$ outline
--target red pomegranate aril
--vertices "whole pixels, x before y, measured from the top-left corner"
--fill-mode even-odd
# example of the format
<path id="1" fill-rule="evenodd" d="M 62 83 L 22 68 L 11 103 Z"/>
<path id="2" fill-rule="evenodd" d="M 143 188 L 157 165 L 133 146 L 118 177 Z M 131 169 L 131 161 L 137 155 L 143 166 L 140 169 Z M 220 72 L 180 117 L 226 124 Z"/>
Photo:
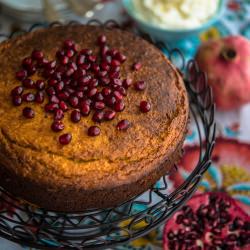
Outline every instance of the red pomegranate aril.
<path id="1" fill-rule="evenodd" d="M 56 93 L 55 89 L 53 88 L 55 87 L 49 87 L 46 89 L 46 93 L 50 96 L 57 94 Z"/>
<path id="2" fill-rule="evenodd" d="M 63 92 L 59 92 L 57 95 L 57 96 L 60 100 L 64 100 L 64 101 L 68 100 L 68 99 L 70 95 L 67 91 L 61 91 Z"/>
<path id="3" fill-rule="evenodd" d="M 63 75 L 65 70 L 63 68 L 63 71 L 59 70 L 61 69 L 56 69 L 56 70 L 53 74 L 51 78 L 59 81 L 63 78 Z"/>
<path id="4" fill-rule="evenodd" d="M 112 58 L 111 56 L 107 55 L 105 56 L 104 56 L 102 61 L 108 63 L 106 64 L 111 64 Z"/>
<path id="5" fill-rule="evenodd" d="M 42 77 L 48 78 L 53 75 L 55 71 L 53 70 L 55 69 L 45 69 L 42 74 L 44 76 Z"/>
<path id="6" fill-rule="evenodd" d="M 108 121 L 113 120 L 115 118 L 116 114 L 116 112 L 112 110 L 107 110 L 109 111 L 105 111 L 104 115 L 104 119 Z"/>
<path id="7" fill-rule="evenodd" d="M 65 56 L 65 51 L 63 50 L 59 50 L 56 52 L 56 56 L 59 60 L 60 59 L 64 56 Z"/>
<path id="8" fill-rule="evenodd" d="M 57 83 L 55 87 L 56 91 L 58 92 L 62 91 L 65 85 L 63 81 L 61 81 Z"/>
<path id="9" fill-rule="evenodd" d="M 68 87 L 65 87 L 65 91 L 66 91 L 70 94 L 72 94 L 76 91 L 70 87 L 66 86 Z"/>
<path id="10" fill-rule="evenodd" d="M 120 61 L 113 59 L 111 62 L 111 66 L 116 67 L 121 65 Z"/>
<path id="11" fill-rule="evenodd" d="M 94 55 L 89 55 L 88 57 L 88 61 L 92 62 L 93 64 L 97 59 L 98 58 Z"/>
<path id="12" fill-rule="evenodd" d="M 115 72 L 119 72 L 120 74 L 120 66 L 113 66 L 110 72 L 111 73 Z"/>
<path id="13" fill-rule="evenodd" d="M 40 59 L 37 61 L 37 66 L 40 67 L 46 67 L 47 63 L 49 62 L 48 59 L 44 58 Z"/>
<path id="14" fill-rule="evenodd" d="M 127 58 L 126 57 L 126 56 L 119 52 L 115 55 L 115 59 L 116 59 L 121 63 L 125 62 Z"/>
<path id="15" fill-rule="evenodd" d="M 38 91 L 35 96 L 35 102 L 40 104 L 43 103 L 45 98 L 44 95 L 43 91 Z"/>
<path id="16" fill-rule="evenodd" d="M 72 58 L 73 57 L 75 53 L 74 50 L 70 49 L 68 49 L 65 53 L 68 58 Z"/>
<path id="17" fill-rule="evenodd" d="M 88 116 L 90 112 L 91 108 L 90 110 L 90 105 L 86 103 L 82 103 L 84 104 L 81 104 L 80 109 L 82 115 L 84 116 Z"/>
<path id="18" fill-rule="evenodd" d="M 106 71 L 99 71 L 98 74 L 99 78 L 100 76 L 101 78 L 106 76 L 108 72 Z"/>
<path id="19" fill-rule="evenodd" d="M 28 78 L 24 79 L 22 82 L 24 87 L 27 88 L 34 88 L 35 86 L 35 85 L 34 81 Z"/>
<path id="20" fill-rule="evenodd" d="M 146 88 L 146 84 L 145 81 L 139 81 L 134 83 L 134 88 L 139 91 L 141 91 L 145 89 Z"/>
<path id="21" fill-rule="evenodd" d="M 101 49 L 101 56 L 104 57 L 106 56 L 109 50 L 109 47 L 107 46 L 102 46 Z"/>
<path id="22" fill-rule="evenodd" d="M 14 95 L 12 98 L 12 102 L 14 106 L 20 106 L 22 103 L 22 97 L 18 95 Z"/>
<path id="23" fill-rule="evenodd" d="M 110 88 L 106 87 L 105 86 L 102 90 L 103 97 L 104 96 L 109 96 L 111 94 L 112 90 Z"/>
<path id="24" fill-rule="evenodd" d="M 53 112 L 60 107 L 59 106 L 59 105 L 55 103 L 49 103 L 47 104 L 46 104 L 44 108 L 46 112 Z"/>
<path id="25" fill-rule="evenodd" d="M 67 65 L 69 61 L 69 57 L 65 56 L 62 56 L 60 60 L 61 64 L 66 65 Z"/>
<path id="26" fill-rule="evenodd" d="M 91 64 L 89 63 L 84 63 L 80 65 L 81 68 L 85 70 L 89 70 L 91 66 Z"/>
<path id="27" fill-rule="evenodd" d="M 57 120 L 53 122 L 51 126 L 51 129 L 55 132 L 59 132 L 63 130 L 64 129 L 64 125 L 61 121 Z"/>
<path id="28" fill-rule="evenodd" d="M 27 77 L 28 74 L 26 70 L 21 70 L 17 72 L 16 73 L 16 77 L 17 79 L 22 81 L 23 80 Z"/>
<path id="29" fill-rule="evenodd" d="M 91 80 L 91 76 L 89 75 L 87 75 L 78 79 L 78 84 L 83 86 L 87 86 L 90 82 Z"/>
<path id="30" fill-rule="evenodd" d="M 95 109 L 100 110 L 104 109 L 105 105 L 105 103 L 101 101 L 96 101 L 98 102 L 95 102 L 93 106 L 94 106 Z"/>
<path id="31" fill-rule="evenodd" d="M 131 125 L 129 121 L 127 120 L 120 120 L 122 121 L 118 122 L 117 127 L 116 125 L 117 129 L 122 131 L 123 130 L 127 130 L 130 126 Z"/>
<path id="32" fill-rule="evenodd" d="M 46 69 L 50 69 L 48 70 L 53 69 L 56 67 L 56 61 L 54 60 L 55 61 L 51 61 L 46 64 Z"/>
<path id="33" fill-rule="evenodd" d="M 60 101 L 59 105 L 60 109 L 64 111 L 65 113 L 68 109 L 68 105 L 63 101 Z"/>
<path id="34" fill-rule="evenodd" d="M 96 73 L 98 73 L 100 70 L 100 66 L 99 65 L 94 63 L 94 64 L 91 65 L 91 69 Z"/>
<path id="35" fill-rule="evenodd" d="M 64 47 L 68 49 L 72 48 L 74 44 L 75 44 L 73 40 L 69 39 L 68 39 L 64 41 Z"/>
<path id="36" fill-rule="evenodd" d="M 72 135 L 69 133 L 68 133 L 61 135 L 59 138 L 59 143 L 62 145 L 67 145 L 71 142 L 72 138 Z"/>
<path id="37" fill-rule="evenodd" d="M 113 107 L 116 102 L 116 98 L 113 96 L 108 96 L 105 101 L 106 105 L 112 108 L 113 108 Z"/>
<path id="38" fill-rule="evenodd" d="M 116 89 L 113 93 L 113 94 L 117 101 L 119 101 L 123 99 L 123 95 L 118 91 Z"/>
<path id="39" fill-rule="evenodd" d="M 131 80 L 133 79 L 124 79 L 123 82 L 123 86 L 127 89 L 131 86 L 133 81 Z"/>
<path id="40" fill-rule="evenodd" d="M 45 87 L 45 82 L 42 80 L 37 80 L 35 85 L 38 90 L 43 90 Z"/>
<path id="41" fill-rule="evenodd" d="M 108 63 L 104 62 L 102 62 L 100 66 L 101 66 L 102 70 L 107 71 L 109 71 L 110 67 Z"/>
<path id="42" fill-rule="evenodd" d="M 95 96 L 95 100 L 98 101 L 103 101 L 104 99 L 104 97 L 102 93 L 98 92 Z"/>
<path id="43" fill-rule="evenodd" d="M 59 104 L 60 101 L 59 100 L 57 96 L 55 95 L 53 95 L 49 97 L 49 99 L 51 103 L 55 103 Z"/>
<path id="44" fill-rule="evenodd" d="M 118 71 L 110 71 L 109 73 L 109 77 L 112 78 L 119 78 L 120 76 L 120 72 Z"/>
<path id="45" fill-rule="evenodd" d="M 33 75 L 36 71 L 37 69 L 35 65 L 31 64 L 32 65 L 27 66 L 27 69 L 28 75 Z"/>
<path id="46" fill-rule="evenodd" d="M 120 112 L 124 110 L 125 106 L 124 102 L 121 100 L 119 101 L 117 101 L 114 106 L 114 108 L 116 112 Z"/>
<path id="47" fill-rule="evenodd" d="M 116 49 L 112 49 L 108 51 L 108 53 L 111 57 L 115 57 L 118 52 L 118 50 Z"/>
<path id="48" fill-rule="evenodd" d="M 107 41 L 107 37 L 104 35 L 100 35 L 98 38 L 98 45 L 103 46 Z"/>
<path id="49" fill-rule="evenodd" d="M 102 85 L 106 85 L 104 86 L 109 85 L 110 81 L 110 78 L 108 77 L 102 77 L 101 80 Z"/>
<path id="50" fill-rule="evenodd" d="M 81 105 L 84 104 L 86 104 L 90 106 L 93 102 L 91 99 L 83 99 L 85 100 L 81 100 Z"/>
<path id="51" fill-rule="evenodd" d="M 98 89 L 97 88 L 93 88 L 89 90 L 87 95 L 88 97 L 92 97 L 95 96 L 98 91 Z"/>
<path id="52" fill-rule="evenodd" d="M 112 79 L 111 80 L 111 84 L 115 85 L 122 86 L 122 81 L 120 79 L 116 78 Z"/>
<path id="53" fill-rule="evenodd" d="M 51 78 L 53 79 L 49 79 L 48 82 L 49 87 L 50 86 L 54 86 L 53 87 L 57 84 L 58 80 Z"/>
<path id="54" fill-rule="evenodd" d="M 34 110 L 28 107 L 25 107 L 23 110 L 23 115 L 24 117 L 29 119 L 34 118 L 35 114 Z"/>
<path id="55" fill-rule="evenodd" d="M 24 101 L 29 102 L 33 102 L 35 99 L 35 95 L 32 93 L 25 93 L 27 94 L 23 94 L 22 99 Z"/>
<path id="56" fill-rule="evenodd" d="M 76 61 L 77 65 L 81 65 L 85 62 L 86 56 L 84 55 L 78 55 Z"/>
<path id="57" fill-rule="evenodd" d="M 139 63 L 135 63 L 133 66 L 133 69 L 137 71 L 138 71 L 142 68 L 142 64 L 138 62 Z"/>
<path id="58" fill-rule="evenodd" d="M 22 66 L 25 68 L 29 67 L 32 63 L 33 65 L 33 61 L 31 57 L 28 57 L 24 58 L 22 62 Z"/>
<path id="59" fill-rule="evenodd" d="M 88 135 L 93 137 L 96 136 L 100 135 L 101 130 L 100 129 L 100 128 L 96 126 L 92 126 L 90 127 L 89 127 L 88 131 Z"/>
<path id="60" fill-rule="evenodd" d="M 69 77 L 74 74 L 75 70 L 72 68 L 70 68 L 65 71 L 65 76 L 68 77 Z"/>
<path id="61" fill-rule="evenodd" d="M 73 110 L 71 113 L 71 121 L 75 123 L 78 123 L 81 119 L 81 114 L 79 110 Z"/>
<path id="62" fill-rule="evenodd" d="M 90 49 L 82 49 L 80 52 L 80 54 L 88 55 L 92 55 L 93 53 L 94 52 Z"/>
<path id="63" fill-rule="evenodd" d="M 21 95 L 23 93 L 24 89 L 22 86 L 19 86 L 15 87 L 13 90 L 12 88 L 11 94 L 12 96 Z"/>
<path id="64" fill-rule="evenodd" d="M 34 60 L 41 60 L 44 56 L 43 52 L 39 50 L 35 50 L 31 53 L 33 54 L 31 55 Z"/>
<path id="65" fill-rule="evenodd" d="M 117 90 L 124 96 L 128 95 L 127 94 L 127 92 L 125 88 L 123 87 L 118 87 Z"/>
<path id="66" fill-rule="evenodd" d="M 61 109 L 55 109 L 54 114 L 54 120 L 62 120 L 64 117 L 64 111 Z"/>
<path id="67" fill-rule="evenodd" d="M 82 77 L 86 75 L 86 70 L 82 69 L 79 68 L 77 71 L 75 71 L 73 76 L 74 80 L 78 80 L 81 76 Z"/>
<path id="68" fill-rule="evenodd" d="M 104 112 L 102 111 L 96 111 L 93 115 L 92 120 L 96 122 L 102 122 L 104 118 Z"/>
<path id="69" fill-rule="evenodd" d="M 150 111 L 151 109 L 151 104 L 149 102 L 145 101 L 141 101 L 140 104 L 140 108 L 141 112 L 145 113 Z"/>
<path id="70" fill-rule="evenodd" d="M 74 52 L 80 51 L 79 50 L 79 45 L 77 44 L 73 44 L 72 49 Z"/>
<path id="71" fill-rule="evenodd" d="M 72 107 L 75 108 L 78 106 L 79 101 L 78 97 L 74 96 L 72 96 L 69 98 L 69 102 Z"/>

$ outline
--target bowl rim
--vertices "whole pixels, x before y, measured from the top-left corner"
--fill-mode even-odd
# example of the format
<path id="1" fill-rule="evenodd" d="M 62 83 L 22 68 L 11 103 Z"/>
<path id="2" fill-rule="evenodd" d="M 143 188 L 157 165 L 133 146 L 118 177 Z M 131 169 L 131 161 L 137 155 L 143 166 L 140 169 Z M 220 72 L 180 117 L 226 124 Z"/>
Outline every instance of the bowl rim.
<path id="1" fill-rule="evenodd" d="M 122 4 L 129 16 L 138 23 L 147 27 L 148 28 L 153 29 L 156 31 L 174 33 L 185 33 L 194 32 L 205 29 L 209 27 L 217 21 L 222 15 L 225 9 L 225 0 L 219 0 L 219 2 L 217 10 L 214 14 L 214 15 L 210 17 L 207 21 L 200 26 L 198 27 L 187 29 L 170 29 L 159 27 L 146 21 L 139 18 L 134 14 L 134 11 L 132 11 L 129 5 L 133 4 L 130 2 L 133 0 L 122 0 Z"/>

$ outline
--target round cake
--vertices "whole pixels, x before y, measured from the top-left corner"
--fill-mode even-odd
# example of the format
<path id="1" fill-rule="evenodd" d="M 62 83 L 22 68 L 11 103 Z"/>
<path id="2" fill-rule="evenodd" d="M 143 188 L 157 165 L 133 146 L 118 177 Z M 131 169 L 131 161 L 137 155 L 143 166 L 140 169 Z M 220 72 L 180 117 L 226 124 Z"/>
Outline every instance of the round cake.
<path id="1" fill-rule="evenodd" d="M 148 189 L 162 176 L 168 172 L 181 156 L 181 150 L 185 136 L 189 112 L 187 93 L 182 79 L 178 72 L 161 51 L 143 39 L 125 31 L 85 25 L 70 25 L 38 30 L 0 43 L 0 174 L 1 186 L 13 194 L 37 206 L 56 211 L 81 211 L 85 209 L 110 207 L 123 202 Z"/>

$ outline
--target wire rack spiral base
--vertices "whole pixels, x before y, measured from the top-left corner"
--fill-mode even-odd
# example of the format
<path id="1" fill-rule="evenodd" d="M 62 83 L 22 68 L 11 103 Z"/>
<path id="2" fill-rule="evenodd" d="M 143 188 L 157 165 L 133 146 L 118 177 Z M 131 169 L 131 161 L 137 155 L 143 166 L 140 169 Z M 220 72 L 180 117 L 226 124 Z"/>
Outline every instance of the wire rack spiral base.
<path id="1" fill-rule="evenodd" d="M 144 35 L 145 38 L 165 52 L 172 62 L 179 64 L 178 69 L 183 72 L 187 90 L 189 94 L 191 115 L 196 127 L 199 136 L 200 154 L 196 167 L 184 183 L 175 190 L 169 191 L 167 177 L 165 176 L 153 187 L 144 193 L 116 207 L 100 210 L 88 210 L 81 213 L 59 213 L 36 208 L 14 197 L 10 194 L 0 187 L 0 236 L 15 242 L 32 247 L 43 249 L 102 249 L 119 244 L 122 244 L 142 236 L 160 225 L 169 218 L 188 200 L 196 189 L 200 180 L 210 165 L 210 157 L 213 150 L 215 135 L 214 108 L 211 91 L 207 84 L 205 74 L 199 71 L 194 61 L 185 62 L 184 58 L 178 49 L 170 50 L 161 43 L 152 41 L 149 37 Z M 109 21 L 103 24 L 96 20 L 91 20 L 89 24 L 96 25 L 100 25 L 106 28 L 112 28 L 119 26 L 113 21 Z M 42 25 L 35 25 L 25 32 L 30 32 Z M 49 26 L 62 25 L 59 23 L 54 23 Z M 3 38 L 9 38 L 17 34 L 12 34 Z M 75 25 L 74 21 L 67 25 Z M 178 171 L 176 166 L 172 171 Z"/>

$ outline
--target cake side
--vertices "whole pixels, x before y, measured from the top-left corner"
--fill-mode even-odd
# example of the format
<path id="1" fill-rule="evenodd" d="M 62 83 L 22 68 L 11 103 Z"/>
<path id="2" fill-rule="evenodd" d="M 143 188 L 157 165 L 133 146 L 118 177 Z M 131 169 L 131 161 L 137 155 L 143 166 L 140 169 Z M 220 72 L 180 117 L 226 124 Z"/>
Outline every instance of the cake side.
<path id="1" fill-rule="evenodd" d="M 29 183 L 28 187 L 34 187 L 54 199 L 57 193 L 62 198 L 47 208 L 64 210 L 65 202 L 61 201 L 63 197 L 69 197 L 67 210 L 79 210 L 90 206 L 99 207 L 106 201 L 105 206 L 116 203 L 113 198 L 107 199 L 108 194 L 112 195 L 112 189 L 129 190 L 129 185 L 135 184 L 134 191 L 127 191 L 126 198 L 144 190 L 148 187 L 145 183 L 143 190 L 135 190 L 139 183 L 146 182 L 150 185 L 169 169 L 176 159 L 184 138 L 188 116 L 188 104 L 186 91 L 182 80 L 174 68 L 160 51 L 145 41 L 131 34 L 118 30 L 104 30 L 98 27 L 78 26 L 57 27 L 46 30 L 40 30 L 9 41 L 0 45 L 1 55 L 0 67 L 1 71 L 0 78 L 0 112 L 2 116 L 0 123 L 0 155 L 2 167 L 0 172 L 8 173 L 10 179 L 19 178 L 18 183 Z M 122 69 L 122 76 L 131 78 L 133 82 L 142 79 L 147 83 L 147 87 L 143 93 L 139 93 L 131 89 L 125 100 L 126 109 L 112 121 L 100 124 L 102 133 L 98 137 L 92 138 L 88 137 L 86 133 L 87 128 L 94 124 L 90 116 L 83 119 L 76 125 L 72 123 L 67 115 L 64 119 L 65 130 L 71 131 L 73 137 L 72 143 L 64 147 L 57 143 L 57 134 L 52 133 L 50 127 L 52 118 L 42 110 L 41 106 L 30 104 L 36 113 L 35 119 L 27 121 L 22 116 L 20 111 L 23 107 L 14 108 L 9 98 L 9 94 L 12 88 L 17 85 L 15 74 L 22 59 L 31 53 L 34 48 L 41 49 L 51 60 L 65 39 L 65 33 L 69 39 L 75 40 L 81 48 L 90 48 L 94 51 L 99 49 L 95 44 L 96 37 L 104 33 L 110 45 L 117 48 L 128 57 Z M 82 197 L 98 192 L 103 194 L 103 200 L 99 199 L 88 202 L 77 202 L 71 197 L 75 192 L 83 193 Z M 132 125 L 126 132 L 117 132 L 115 125 L 120 119 L 129 119 Z M 145 99 L 152 103 L 152 110 L 145 115 L 139 111 L 138 104 Z M 143 66 L 140 71 L 132 71 L 130 66 L 139 61 Z M 45 197 L 41 203 L 38 198 L 35 203 L 46 208 Z M 150 181 L 150 175 L 161 171 Z M 167 161 L 170 163 L 162 167 L 162 171 L 157 170 Z M 32 196 L 27 194 L 27 200 Z M 18 195 L 23 196 L 21 190 Z M 64 204 L 60 208 L 60 203 Z"/>

